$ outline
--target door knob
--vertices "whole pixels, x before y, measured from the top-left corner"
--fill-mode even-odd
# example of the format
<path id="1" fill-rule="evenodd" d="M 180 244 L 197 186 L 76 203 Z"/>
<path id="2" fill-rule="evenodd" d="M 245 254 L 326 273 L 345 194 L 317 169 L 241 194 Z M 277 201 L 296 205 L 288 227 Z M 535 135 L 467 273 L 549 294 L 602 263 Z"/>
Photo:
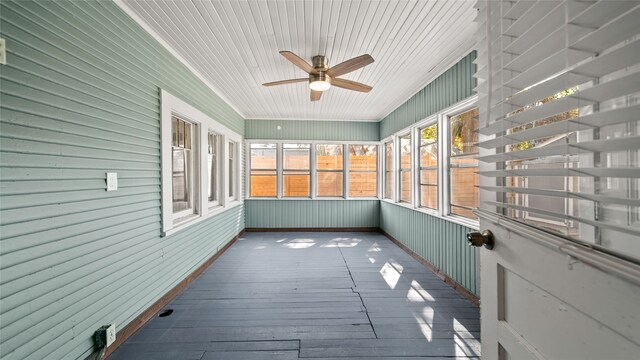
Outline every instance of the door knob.
<path id="1" fill-rule="evenodd" d="M 491 231 L 486 230 L 481 233 L 479 232 L 472 232 L 467 234 L 467 240 L 469 246 L 474 246 L 479 247 L 483 246 L 489 250 L 493 249 L 495 242 L 494 237 Z"/>

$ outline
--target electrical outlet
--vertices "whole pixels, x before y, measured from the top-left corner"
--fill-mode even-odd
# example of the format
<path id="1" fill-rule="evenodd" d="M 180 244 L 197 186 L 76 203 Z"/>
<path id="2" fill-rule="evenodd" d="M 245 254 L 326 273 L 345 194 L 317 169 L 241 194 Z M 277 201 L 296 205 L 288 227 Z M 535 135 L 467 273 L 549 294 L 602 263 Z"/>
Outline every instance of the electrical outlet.
<path id="1" fill-rule="evenodd" d="M 6 64 L 6 42 L 4 38 L 0 38 L 0 64 Z"/>
<path id="2" fill-rule="evenodd" d="M 114 324 L 105 325 L 100 327 L 99 329 L 95 331 L 94 336 L 95 343 L 97 348 L 105 348 L 111 345 L 116 339 L 116 329 Z"/>
<path id="3" fill-rule="evenodd" d="M 106 191 L 114 191 L 118 189 L 118 184 L 117 173 L 106 173 L 106 180 L 107 186 Z"/>
<path id="4" fill-rule="evenodd" d="M 106 330 L 106 347 L 107 347 L 114 343 L 116 339 L 116 331 L 115 324 L 110 324 L 108 328 Z"/>

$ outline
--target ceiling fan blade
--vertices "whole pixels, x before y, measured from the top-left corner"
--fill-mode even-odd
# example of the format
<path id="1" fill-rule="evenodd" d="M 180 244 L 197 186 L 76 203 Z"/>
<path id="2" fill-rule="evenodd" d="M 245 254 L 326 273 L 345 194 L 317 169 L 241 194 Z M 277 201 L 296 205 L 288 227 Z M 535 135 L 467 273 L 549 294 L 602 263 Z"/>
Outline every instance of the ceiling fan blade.
<path id="1" fill-rule="evenodd" d="M 369 92 L 372 88 L 371 86 L 361 83 L 349 80 L 343 79 L 339 79 L 334 78 L 331 82 L 331 85 L 339 87 L 350 90 L 358 91 L 363 92 Z"/>
<path id="2" fill-rule="evenodd" d="M 374 60 L 368 53 L 363 55 L 359 56 L 343 62 L 330 68 L 327 72 L 327 74 L 334 78 L 354 71 L 374 62 Z"/>
<path id="3" fill-rule="evenodd" d="M 310 97 L 311 101 L 316 101 L 320 100 L 321 96 L 322 96 L 322 92 L 321 91 L 317 91 L 311 90 L 311 95 Z"/>
<path id="4" fill-rule="evenodd" d="M 307 78 L 298 78 L 296 79 L 292 79 L 277 81 L 266 83 L 263 84 L 263 86 L 271 86 L 287 84 L 301 82 L 306 82 L 310 80 Z"/>
<path id="5" fill-rule="evenodd" d="M 314 70 L 313 66 L 297 55 L 292 52 L 288 51 L 280 51 L 280 54 L 286 58 L 295 65 L 297 66 L 309 74 L 315 73 L 315 68 Z"/>

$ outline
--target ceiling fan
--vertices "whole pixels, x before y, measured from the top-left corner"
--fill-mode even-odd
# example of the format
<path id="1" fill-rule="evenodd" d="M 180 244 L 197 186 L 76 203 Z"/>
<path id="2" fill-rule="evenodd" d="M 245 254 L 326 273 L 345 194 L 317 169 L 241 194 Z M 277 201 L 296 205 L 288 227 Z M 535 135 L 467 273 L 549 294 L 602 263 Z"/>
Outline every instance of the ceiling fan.
<path id="1" fill-rule="evenodd" d="M 371 86 L 350 80 L 342 79 L 336 77 L 355 71 L 375 61 L 370 55 L 366 54 L 350 59 L 330 68 L 328 66 L 328 60 L 325 56 L 319 55 L 314 56 L 312 60 L 312 65 L 292 52 L 288 51 L 280 51 L 280 53 L 291 62 L 309 74 L 309 78 L 301 78 L 277 81 L 262 84 L 265 86 L 270 86 L 287 84 L 308 81 L 311 92 L 311 101 L 316 101 L 320 99 L 323 91 L 328 90 L 332 85 L 346 89 L 368 93 L 372 88 Z"/>

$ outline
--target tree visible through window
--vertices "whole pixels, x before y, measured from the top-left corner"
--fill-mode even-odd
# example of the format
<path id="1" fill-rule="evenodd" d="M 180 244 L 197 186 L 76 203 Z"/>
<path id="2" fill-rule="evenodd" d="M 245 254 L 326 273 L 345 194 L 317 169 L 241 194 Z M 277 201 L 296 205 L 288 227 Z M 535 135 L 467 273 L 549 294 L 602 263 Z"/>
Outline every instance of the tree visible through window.
<path id="1" fill-rule="evenodd" d="M 478 162 L 477 158 L 478 152 L 478 109 L 475 108 L 449 118 L 450 138 L 449 185 L 450 183 L 449 200 L 449 213 L 473 219 L 478 219 L 473 213 L 472 209 L 478 207 L 479 196 L 478 189 Z"/>

